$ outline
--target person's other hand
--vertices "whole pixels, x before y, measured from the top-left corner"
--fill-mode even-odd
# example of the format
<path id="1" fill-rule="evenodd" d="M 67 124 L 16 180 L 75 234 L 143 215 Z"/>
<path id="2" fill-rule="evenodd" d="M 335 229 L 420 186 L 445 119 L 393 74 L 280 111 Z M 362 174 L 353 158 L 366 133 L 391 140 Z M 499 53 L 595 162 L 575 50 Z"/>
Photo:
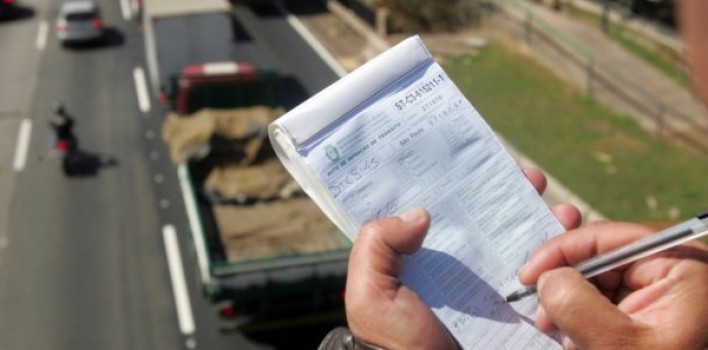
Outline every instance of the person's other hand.
<path id="1" fill-rule="evenodd" d="M 452 349 L 457 347 L 456 343 L 426 304 L 411 290 L 401 284 L 398 278 L 402 265 L 402 256 L 419 250 L 430 223 L 430 216 L 422 209 L 417 209 L 398 217 L 386 218 L 369 223 L 361 230 L 350 255 L 345 299 L 348 324 L 354 335 L 366 342 L 389 349 Z M 581 218 L 579 211 L 574 207 L 567 204 L 553 208 L 554 213 L 567 229 L 575 228 L 580 224 Z M 524 171 L 528 179 L 539 192 L 544 192 L 546 181 L 544 176 L 539 170 L 529 169 Z"/>
<path id="2" fill-rule="evenodd" d="M 573 268 L 561 266 L 572 266 L 592 257 L 634 241 L 653 232 L 649 228 L 634 224 L 610 222 L 600 222 L 591 224 L 552 239 L 540 248 L 520 272 L 519 278 L 522 283 L 528 285 L 537 285 L 540 304 L 536 322 L 539 329 L 548 332 L 558 329 L 564 334 L 563 344 L 566 349 L 696 349 L 708 349 L 708 246 L 696 241 L 680 246 L 598 276 L 589 281 L 584 278 Z"/>

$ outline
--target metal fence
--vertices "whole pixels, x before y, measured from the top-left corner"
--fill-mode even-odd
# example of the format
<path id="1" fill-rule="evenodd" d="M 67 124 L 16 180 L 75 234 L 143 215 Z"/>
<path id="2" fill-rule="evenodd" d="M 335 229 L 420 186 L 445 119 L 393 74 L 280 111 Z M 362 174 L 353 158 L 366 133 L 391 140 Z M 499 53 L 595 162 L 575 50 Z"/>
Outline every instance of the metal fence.
<path id="1" fill-rule="evenodd" d="M 360 0 L 338 0 L 339 4 L 340 3 L 352 11 L 361 19 L 371 26 L 372 28 L 376 28 L 377 22 L 377 18 L 376 9 L 369 6 Z"/>
<path id="2" fill-rule="evenodd" d="M 568 78 L 577 82 L 584 82 L 586 95 L 608 102 L 613 106 L 620 106 L 620 111 L 632 117 L 643 127 L 661 136 L 667 137 L 687 145 L 703 153 L 708 154 L 708 121 L 688 115 L 663 101 L 660 96 L 656 96 L 615 68 L 599 63 L 592 54 L 581 45 L 533 14 L 526 4 L 513 0 L 496 0 L 498 7 L 506 10 L 501 13 L 503 23 L 514 35 L 526 42 L 528 47 L 535 52 L 559 63 L 553 67 L 562 72 Z"/>

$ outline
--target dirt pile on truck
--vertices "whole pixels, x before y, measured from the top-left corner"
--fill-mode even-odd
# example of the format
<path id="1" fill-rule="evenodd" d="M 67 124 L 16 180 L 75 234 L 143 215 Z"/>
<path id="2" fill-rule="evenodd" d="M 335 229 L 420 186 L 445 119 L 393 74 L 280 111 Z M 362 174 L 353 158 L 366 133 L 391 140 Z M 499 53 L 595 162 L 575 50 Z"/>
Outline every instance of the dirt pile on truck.
<path id="1" fill-rule="evenodd" d="M 165 121 L 162 134 L 164 141 L 168 144 L 172 161 L 178 164 L 186 161 L 202 163 L 209 170 L 198 192 L 211 203 L 215 224 L 218 229 L 226 260 L 232 263 L 265 259 L 286 255 L 298 255 L 325 252 L 347 247 L 348 243 L 312 201 L 306 197 L 275 156 L 267 137 L 267 125 L 285 112 L 281 109 L 262 106 L 223 110 L 204 109 L 189 116 L 169 115 Z"/>
<path id="2" fill-rule="evenodd" d="M 255 106 L 246 108 L 230 109 L 203 109 L 189 116 L 179 116 L 174 113 L 170 113 L 164 122 L 162 135 L 170 150 L 170 155 L 173 163 L 178 164 L 183 163 L 192 156 L 195 149 L 199 149 L 212 145 L 223 146 L 224 141 L 219 144 L 218 140 L 230 140 L 236 146 L 243 145 L 242 156 L 238 161 L 247 165 L 251 164 L 263 142 L 267 142 L 267 126 L 269 122 L 274 120 L 285 112 L 282 108 L 272 108 L 264 106 Z M 229 152 L 235 149 L 220 150 Z"/>

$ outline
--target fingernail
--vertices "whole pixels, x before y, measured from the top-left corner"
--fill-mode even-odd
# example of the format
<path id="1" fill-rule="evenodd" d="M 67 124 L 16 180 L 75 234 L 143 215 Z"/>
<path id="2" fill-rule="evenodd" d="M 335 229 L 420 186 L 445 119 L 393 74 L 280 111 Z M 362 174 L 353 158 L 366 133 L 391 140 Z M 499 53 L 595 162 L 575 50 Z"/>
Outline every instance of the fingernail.
<path id="1" fill-rule="evenodd" d="M 527 268 L 528 263 L 525 263 L 518 271 L 517 276 L 519 276 L 524 275 L 525 271 Z"/>
<path id="2" fill-rule="evenodd" d="M 414 224 L 419 222 L 422 221 L 423 217 L 423 210 L 420 208 L 415 208 L 400 215 L 399 218 L 403 221 L 407 223 Z"/>
<path id="3" fill-rule="evenodd" d="M 564 350 L 567 350 L 576 349 L 574 344 L 573 342 L 567 335 L 563 335 L 562 340 L 562 345 Z"/>

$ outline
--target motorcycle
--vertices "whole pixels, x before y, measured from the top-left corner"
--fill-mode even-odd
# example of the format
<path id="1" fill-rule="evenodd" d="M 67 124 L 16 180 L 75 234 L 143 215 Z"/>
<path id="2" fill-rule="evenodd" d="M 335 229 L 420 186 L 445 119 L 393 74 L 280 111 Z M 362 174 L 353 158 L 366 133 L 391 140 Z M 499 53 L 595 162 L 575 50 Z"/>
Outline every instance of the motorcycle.
<path id="1" fill-rule="evenodd" d="M 81 154 L 78 149 L 78 142 L 73 130 L 75 123 L 73 118 L 66 112 L 62 103 L 56 103 L 54 110 L 54 116 L 50 119 L 49 123 L 52 130 L 52 144 L 50 152 L 50 158 L 61 162 L 62 169 L 65 175 L 70 176 L 76 173 L 81 164 Z"/>

